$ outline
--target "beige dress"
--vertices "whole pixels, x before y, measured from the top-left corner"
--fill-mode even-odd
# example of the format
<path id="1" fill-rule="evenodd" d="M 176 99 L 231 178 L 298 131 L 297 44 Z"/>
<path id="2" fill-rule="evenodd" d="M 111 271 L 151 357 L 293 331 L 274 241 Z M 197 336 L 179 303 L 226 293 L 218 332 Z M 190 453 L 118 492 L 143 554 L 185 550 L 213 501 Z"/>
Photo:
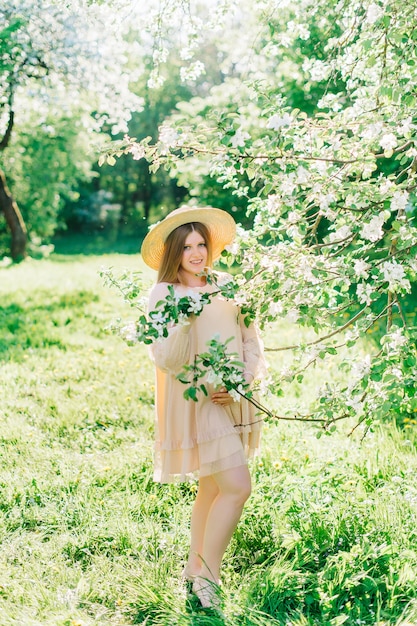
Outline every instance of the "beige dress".
<path id="1" fill-rule="evenodd" d="M 152 345 L 151 354 L 156 366 L 156 384 L 155 463 L 154 480 L 160 482 L 185 481 L 191 477 L 212 475 L 217 472 L 244 465 L 259 447 L 261 424 L 261 419 L 253 405 L 244 399 L 225 407 L 214 404 L 210 398 L 214 390 L 213 386 L 205 381 L 209 397 L 200 392 L 197 402 L 184 399 L 185 385 L 175 378 L 185 364 L 194 363 L 194 355 L 207 350 L 207 342 L 218 334 L 223 341 L 234 337 L 227 347 L 227 351 L 237 353 L 245 364 L 245 372 L 250 380 L 256 378 L 263 364 L 262 346 L 255 325 L 246 327 L 235 303 L 216 294 L 204 308 L 200 316 L 193 318 L 190 324 L 171 327 L 168 338 L 162 338 Z M 168 283 L 157 283 L 150 293 L 149 310 L 155 309 L 155 304 L 167 295 Z M 186 295 L 190 288 L 176 283 L 173 288 L 181 296 Z M 211 284 L 191 290 L 214 291 Z"/>

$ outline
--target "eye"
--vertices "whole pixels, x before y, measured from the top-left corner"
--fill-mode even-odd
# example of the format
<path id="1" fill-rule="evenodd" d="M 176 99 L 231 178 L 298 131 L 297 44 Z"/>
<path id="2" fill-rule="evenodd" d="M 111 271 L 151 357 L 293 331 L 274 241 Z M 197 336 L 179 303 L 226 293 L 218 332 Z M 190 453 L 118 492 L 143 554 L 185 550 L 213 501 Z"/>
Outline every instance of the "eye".
<path id="1" fill-rule="evenodd" d="M 187 245 L 184 245 L 184 250 L 188 250 L 192 247 L 191 246 Z"/>
<path id="2" fill-rule="evenodd" d="M 200 242 L 199 247 L 204 247 L 205 249 L 206 245 L 205 243 L 201 243 Z"/>

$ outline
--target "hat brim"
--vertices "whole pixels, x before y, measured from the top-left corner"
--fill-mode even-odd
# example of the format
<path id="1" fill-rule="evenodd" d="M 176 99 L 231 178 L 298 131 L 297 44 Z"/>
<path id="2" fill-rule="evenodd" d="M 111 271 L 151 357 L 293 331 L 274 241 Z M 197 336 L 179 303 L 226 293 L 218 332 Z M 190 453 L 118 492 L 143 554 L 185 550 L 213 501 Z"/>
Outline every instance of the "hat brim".
<path id="1" fill-rule="evenodd" d="M 211 207 L 194 207 L 184 206 L 171 212 L 163 220 L 152 226 L 142 243 L 141 252 L 142 258 L 145 263 L 154 270 L 158 270 L 163 256 L 165 243 L 169 235 L 178 227 L 185 224 L 193 222 L 198 222 L 202 223 L 209 229 L 212 246 L 212 253 L 213 261 L 219 258 L 224 248 L 232 242 L 236 233 L 236 224 L 233 218 L 230 214 L 223 210 Z"/>

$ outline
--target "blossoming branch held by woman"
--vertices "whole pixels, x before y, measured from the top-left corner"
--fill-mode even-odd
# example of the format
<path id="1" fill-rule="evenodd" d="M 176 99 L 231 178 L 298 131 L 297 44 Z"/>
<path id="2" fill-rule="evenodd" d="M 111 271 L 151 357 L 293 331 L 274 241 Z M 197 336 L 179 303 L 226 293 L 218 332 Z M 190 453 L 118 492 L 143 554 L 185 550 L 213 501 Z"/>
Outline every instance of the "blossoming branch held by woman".
<path id="1" fill-rule="evenodd" d="M 167 293 L 164 299 L 156 302 L 153 310 L 148 311 L 147 315 L 141 315 L 137 321 L 135 327 L 131 333 L 131 343 L 142 342 L 146 344 L 150 344 L 162 337 L 168 336 L 168 329 L 171 324 L 188 324 L 190 316 L 197 316 L 201 314 L 205 305 L 209 304 L 212 298 L 219 294 L 227 298 L 232 298 L 238 287 L 230 280 L 221 284 L 218 283 L 212 273 L 206 272 L 201 274 L 206 280 L 208 284 L 211 284 L 217 288 L 211 293 L 201 293 L 191 289 L 183 294 L 178 294 L 172 285 L 168 285 L 167 289 Z"/>
<path id="2" fill-rule="evenodd" d="M 122 324 L 118 321 L 109 325 L 108 329 L 117 333 L 131 346 L 137 343 L 151 344 L 163 337 L 167 337 L 169 328 L 173 325 L 182 324 L 187 325 L 189 316 L 198 316 L 213 297 L 220 295 L 224 298 L 233 300 L 240 287 L 233 277 L 226 274 L 219 274 L 207 268 L 201 275 L 207 283 L 216 286 L 214 291 L 202 293 L 191 288 L 185 293 L 180 295 L 168 284 L 166 298 L 155 303 L 155 309 L 146 312 L 148 298 L 138 297 L 150 288 L 142 281 L 141 272 L 123 272 L 117 278 L 114 274 L 112 268 L 102 268 L 100 273 L 107 285 L 117 288 L 130 306 L 141 312 L 138 319 Z M 242 397 L 249 401 L 258 411 L 256 423 L 269 419 L 288 421 L 298 421 L 318 424 L 321 428 L 317 433 L 318 438 L 323 432 L 328 433 L 335 423 L 346 418 L 346 414 L 339 416 L 327 413 L 323 416 L 291 410 L 284 415 L 279 415 L 261 403 L 252 391 L 253 385 L 248 385 L 244 377 L 238 355 L 227 351 L 228 340 L 218 341 L 214 336 L 208 343 L 208 350 L 195 356 L 193 364 L 185 364 L 177 375 L 177 379 L 187 386 L 184 391 L 184 398 L 198 401 L 197 394 L 198 389 L 205 393 L 204 377 L 217 380 L 237 402 Z M 253 312 L 243 305 L 239 305 L 246 326 L 252 322 Z M 264 376 L 261 382 L 263 391 L 269 391 Z M 253 422 L 244 425 L 249 427 Z M 356 316 L 362 315 L 361 310 Z M 316 340 L 313 345 L 322 340 Z M 240 423 L 234 426 L 244 426 Z"/>
<path id="3" fill-rule="evenodd" d="M 244 504 L 250 494 L 251 482 L 247 461 L 259 448 L 261 423 L 256 418 L 255 407 L 245 398 L 232 393 L 216 375 L 205 354 L 230 345 L 232 358 L 231 384 L 249 389 L 264 367 L 262 346 L 256 326 L 245 319 L 245 315 L 231 297 L 230 276 L 212 272 L 212 264 L 235 237 L 235 222 L 226 212 L 213 208 L 194 208 L 185 206 L 171 213 L 148 233 L 142 245 L 142 259 L 159 274 L 150 294 L 147 338 L 156 371 L 155 480 L 162 483 L 198 477 L 198 490 L 191 517 L 190 551 L 183 572 L 203 607 L 219 608 L 220 569 L 224 553 L 240 518 Z M 184 398 L 184 386 L 180 379 L 186 371 L 193 377 L 198 366 L 200 380 Z"/>

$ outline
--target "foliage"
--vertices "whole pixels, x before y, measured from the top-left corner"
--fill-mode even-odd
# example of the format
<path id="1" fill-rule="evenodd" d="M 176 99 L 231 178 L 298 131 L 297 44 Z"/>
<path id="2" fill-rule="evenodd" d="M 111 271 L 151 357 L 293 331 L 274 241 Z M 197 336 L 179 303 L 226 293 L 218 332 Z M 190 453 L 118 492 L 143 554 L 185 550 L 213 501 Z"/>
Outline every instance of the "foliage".
<path id="1" fill-rule="evenodd" d="M 95 153 L 91 149 L 92 142 L 97 142 L 96 151 L 104 140 L 101 131 L 109 133 L 127 129 L 126 123 L 133 110 L 140 110 L 143 101 L 129 89 L 130 76 L 123 71 L 127 58 L 128 48 L 123 38 L 124 28 L 108 5 L 86 7 L 84 2 L 61 3 L 45 0 L 6 0 L 0 7 L 0 102 L 0 149 L 3 153 L 1 165 L 6 172 L 12 192 L 21 207 L 23 215 L 33 236 L 49 237 L 57 229 L 58 215 L 64 202 L 77 196 L 79 182 L 91 179 Z"/>
<path id="2" fill-rule="evenodd" d="M 125 271 L 116 276 L 112 268 L 103 268 L 100 273 L 107 285 L 118 289 L 127 303 L 139 312 L 139 318 L 127 327 L 114 326 L 114 330 L 118 331 L 132 345 L 138 342 L 142 342 L 148 345 L 168 336 L 170 327 L 174 325 L 188 325 L 191 317 L 200 315 L 205 305 L 210 303 L 214 296 L 221 294 L 225 297 L 233 297 L 235 286 L 232 277 L 223 280 L 218 280 L 214 272 L 207 273 L 207 280 L 217 288 L 210 293 L 201 293 L 191 290 L 185 296 L 178 296 L 172 285 L 168 285 L 168 293 L 164 299 L 156 303 L 156 308 L 148 313 L 147 306 L 147 298 L 142 294 L 147 288 L 140 272 L 131 272 Z"/>
<path id="3" fill-rule="evenodd" d="M 354 348 L 343 364 L 344 381 L 321 388 L 307 410 L 339 419 L 352 415 L 368 429 L 374 420 L 398 414 L 410 417 L 417 388 L 416 331 L 413 315 L 408 316 L 403 304 L 416 281 L 417 230 L 413 220 L 415 202 L 416 166 L 414 93 L 417 81 L 415 37 L 417 17 L 413 6 L 399 2 L 317 2 L 281 3 L 279 8 L 271 1 L 245 4 L 243 9 L 257 25 L 261 41 L 268 40 L 269 67 L 287 57 L 299 69 L 298 80 L 310 84 L 327 84 L 314 107 L 292 108 L 291 98 L 278 91 L 282 75 L 265 72 L 256 80 L 256 69 L 263 66 L 265 53 L 254 47 L 250 50 L 254 62 L 247 83 L 237 78 L 234 108 L 208 105 L 196 119 L 185 114 L 162 124 L 158 142 L 123 140 L 118 153 L 133 151 L 149 161 L 155 170 L 162 166 L 175 169 L 188 160 L 191 165 L 201 158 L 210 165 L 210 174 L 240 198 L 247 198 L 253 229 L 241 235 L 229 253 L 229 263 L 238 262 L 241 272 L 238 302 L 255 312 L 259 324 L 266 329 L 273 320 L 284 318 L 314 330 L 317 336 L 304 344 L 272 346 L 275 350 L 294 349 L 299 360 L 297 368 L 283 372 L 280 379 L 302 379 L 305 369 L 345 345 L 355 348 L 359 338 L 370 332 L 384 336 L 363 361 Z M 321 43 L 304 50 L 309 56 L 293 52 L 293 47 L 312 37 Z"/>
<path id="4" fill-rule="evenodd" d="M 221 343 L 219 336 L 215 336 L 207 343 L 207 351 L 196 355 L 192 364 L 184 366 L 182 372 L 176 377 L 188 387 L 184 393 L 185 399 L 198 402 L 200 390 L 207 396 L 208 394 L 206 383 L 211 383 L 216 387 L 225 389 L 235 401 L 239 402 L 242 397 L 251 399 L 252 395 L 244 375 L 244 363 L 240 361 L 238 354 L 227 351 L 227 344 L 233 339 L 231 338 Z"/>
<path id="5" fill-rule="evenodd" d="M 138 255 L 53 256 L 49 259 L 0 268 L 0 335 L 1 454 L 0 487 L 1 586 L 0 591 L 1 622 L 5 625 L 52 626 L 124 626 L 129 624 L 187 626 L 263 626 L 351 624 L 390 626 L 416 622 L 416 500 L 417 442 L 414 424 L 401 433 L 391 424 L 370 434 L 363 442 L 336 433 L 331 441 L 317 438 L 307 425 L 272 423 L 264 425 L 262 453 L 252 464 L 253 492 L 225 558 L 223 584 L 226 601 L 224 620 L 207 614 L 187 601 L 181 578 L 189 537 L 189 519 L 197 483 L 161 485 L 152 482 L 154 387 L 153 369 L 143 344 L 130 347 L 102 329 L 113 315 L 123 315 L 125 307 L 118 294 L 103 286 L 97 270 L 102 266 L 125 266 L 130 271 L 145 270 Z M 313 372 L 307 371 L 300 391 L 307 398 L 318 383 L 337 381 L 339 371 L 338 354 L 334 363 L 319 362 Z M 293 341 L 300 331 L 282 321 L 273 331 Z M 294 385 L 278 403 L 293 403 Z"/>
<path id="6" fill-rule="evenodd" d="M 77 197 L 77 190 L 81 180 L 91 180 L 91 159 L 88 133 L 79 118 L 47 116 L 39 126 L 39 118 L 34 114 L 31 118 L 28 114 L 27 119 L 28 126 L 18 125 L 9 150 L 5 151 L 3 158 L 3 166 L 9 174 L 8 181 L 19 204 L 32 240 L 38 237 L 48 240 L 54 233 L 59 223 L 59 215 L 65 201 Z"/>
<path id="7" fill-rule="evenodd" d="M 194 317 L 198 317 L 215 296 L 220 295 L 225 298 L 233 298 L 236 287 L 232 277 L 218 278 L 215 272 L 207 272 L 207 281 L 216 286 L 212 292 L 201 293 L 190 289 L 186 295 L 179 296 L 172 285 L 168 285 L 168 293 L 164 299 L 156 303 L 154 310 L 147 311 L 146 298 L 140 295 L 144 291 L 143 282 L 139 273 L 124 272 L 116 278 L 112 268 L 107 268 L 100 272 L 106 284 L 117 288 L 122 294 L 126 302 L 139 312 L 139 317 L 124 326 L 120 321 L 111 324 L 109 328 L 121 335 L 130 346 L 140 342 L 148 345 L 168 337 L 171 327 L 189 325 Z M 189 365 L 185 364 L 177 378 L 187 386 L 184 392 L 185 399 L 198 402 L 198 391 L 208 394 L 205 382 L 213 383 L 217 387 L 223 386 L 238 402 L 241 396 L 251 399 L 252 395 L 243 373 L 244 365 L 238 358 L 238 354 L 227 352 L 227 345 L 232 337 L 223 344 L 217 336 L 208 343 L 208 351 L 195 356 L 194 362 Z"/>
<path id="8" fill-rule="evenodd" d="M 161 211 L 161 206 L 171 209 L 178 205 L 187 192 L 186 188 L 181 188 L 173 176 L 162 168 L 157 172 L 152 172 L 147 162 L 143 159 L 136 159 L 134 153 L 132 159 L 119 160 L 112 165 L 100 162 L 95 168 L 100 188 L 112 193 L 114 201 L 120 203 L 122 207 L 121 223 L 125 225 L 124 231 L 131 229 L 137 233 L 140 228 L 145 232 L 146 226 L 156 211 Z M 156 141 L 158 134 L 158 128 L 165 118 L 172 114 L 178 102 L 188 100 L 195 91 L 197 86 L 182 83 L 179 76 L 181 64 L 177 59 L 171 59 L 168 70 L 169 74 L 161 86 L 156 89 L 150 89 L 148 83 L 152 70 L 152 56 L 142 43 L 140 76 L 130 82 L 130 89 L 144 100 L 141 112 L 133 112 L 128 124 L 128 131 L 130 135 L 140 138 L 150 137 Z M 137 44 L 144 37 L 135 28 L 128 36 L 129 45 Z M 130 65 L 133 73 L 138 60 L 132 59 Z M 113 137 L 116 141 L 124 136 L 122 132 Z"/>

